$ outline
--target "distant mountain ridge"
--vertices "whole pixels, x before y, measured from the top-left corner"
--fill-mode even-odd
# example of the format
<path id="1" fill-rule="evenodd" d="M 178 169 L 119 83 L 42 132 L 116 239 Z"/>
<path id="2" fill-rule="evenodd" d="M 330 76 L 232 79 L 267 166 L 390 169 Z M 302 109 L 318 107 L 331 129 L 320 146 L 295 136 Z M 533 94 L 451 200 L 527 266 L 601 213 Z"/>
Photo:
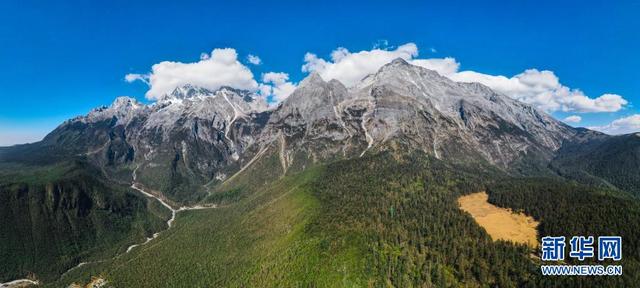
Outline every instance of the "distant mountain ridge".
<path id="1" fill-rule="evenodd" d="M 99 107 L 82 116 L 67 120 L 37 143 L 0 148 L 0 214 L 4 215 L 0 231 L 0 253 L 11 261 L 0 261 L 0 281 L 26 278 L 42 280 L 46 287 L 58 287 L 99 273 L 118 287 L 139 286 L 141 280 L 153 287 L 200 285 L 207 281 L 234 286 L 285 287 L 302 285 L 318 286 L 351 277 L 355 286 L 390 285 L 403 288 L 411 283 L 441 286 L 545 287 L 556 279 L 539 277 L 528 248 L 493 241 L 457 206 L 456 198 L 466 193 L 486 190 L 501 207 L 529 211 L 541 224 L 538 232 L 573 231 L 578 235 L 620 235 L 635 244 L 640 210 L 636 199 L 640 194 L 640 134 L 612 136 L 586 129 L 570 127 L 533 107 L 496 92 L 481 84 L 455 82 L 434 72 L 397 58 L 351 87 L 311 72 L 290 96 L 276 106 L 269 106 L 261 96 L 225 86 L 215 91 L 191 85 L 181 86 L 149 106 L 129 97 L 118 97 L 111 105 Z M 215 207 L 211 210 L 180 214 L 171 230 L 153 241 L 183 207 Z M 583 277 L 593 287 L 617 287 L 635 280 L 627 276 L 604 286 Z M 624 268 L 634 272 L 638 262 L 632 245 L 625 244 L 631 251 Z M 576 287 L 584 287 L 581 279 L 565 278 Z M 608 216 L 616 214 L 629 219 L 628 223 Z M 60 274 L 87 261 L 92 264 Z M 176 208 L 171 209 L 154 199 L 162 199 Z M 139 247 L 121 258 L 127 247 Z M 576 207 L 570 206 L 575 198 L 582 202 Z M 583 216 L 593 212 L 598 221 Z M 343 267 L 363 269 L 346 272 Z"/>
<path id="2" fill-rule="evenodd" d="M 74 155 L 86 156 L 117 178 L 127 181 L 131 170 L 138 166 L 140 181 L 178 201 L 196 201 L 202 197 L 202 185 L 206 183 L 222 183 L 270 146 L 278 155 L 283 172 L 332 159 L 360 157 L 367 153 L 385 150 L 409 151 L 418 150 L 438 158 L 450 161 L 487 163 L 510 173 L 526 174 L 533 170 L 545 170 L 562 146 L 578 135 L 579 131 L 528 105 L 496 92 L 481 84 L 455 82 L 431 70 L 412 65 L 399 58 L 387 64 L 352 87 L 346 87 L 337 80 L 325 81 L 316 73 L 310 74 L 287 99 L 275 107 L 269 107 L 263 98 L 249 92 L 226 87 L 213 91 L 191 85 L 180 86 L 154 104 L 145 105 L 129 97 L 118 97 L 111 106 L 96 108 L 88 114 L 65 122 L 35 145 Z"/>

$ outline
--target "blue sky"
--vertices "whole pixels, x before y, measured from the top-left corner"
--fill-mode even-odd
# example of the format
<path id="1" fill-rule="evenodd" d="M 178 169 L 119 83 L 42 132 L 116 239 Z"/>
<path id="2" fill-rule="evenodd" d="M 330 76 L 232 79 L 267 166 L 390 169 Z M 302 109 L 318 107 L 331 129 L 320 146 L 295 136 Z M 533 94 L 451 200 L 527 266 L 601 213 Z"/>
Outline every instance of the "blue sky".
<path id="1" fill-rule="evenodd" d="M 201 53 L 209 53 L 216 48 L 234 48 L 240 62 L 251 70 L 257 82 L 261 82 L 260 75 L 271 71 L 287 73 L 292 86 L 307 74 L 301 70 L 306 52 L 311 52 L 331 63 L 330 54 L 340 46 L 354 53 L 375 48 L 393 51 L 403 44 L 414 43 L 420 54 L 414 59 L 454 57 L 459 70 L 512 77 L 532 68 L 552 71 L 564 88 L 580 90 L 590 100 L 605 94 L 619 95 L 626 103 L 619 108 L 607 108 L 605 112 L 565 111 L 557 109 L 550 112 L 559 119 L 574 115 L 583 118 L 576 126 L 606 126 L 616 119 L 630 119 L 620 125 L 635 125 L 633 115 L 639 114 L 640 68 L 640 1 L 539 1 L 455 1 L 395 1 L 286 1 L 276 2 L 148 1 L 30 1 L 9 1 L 0 3 L 0 146 L 35 140 L 68 118 L 86 113 L 94 107 L 111 103 L 116 96 L 127 95 L 149 102 L 144 95 L 150 89 L 143 81 L 126 82 L 124 76 L 130 73 L 148 74 L 153 65 L 162 61 L 199 62 Z M 262 65 L 250 65 L 245 59 L 248 54 L 260 56 Z"/>

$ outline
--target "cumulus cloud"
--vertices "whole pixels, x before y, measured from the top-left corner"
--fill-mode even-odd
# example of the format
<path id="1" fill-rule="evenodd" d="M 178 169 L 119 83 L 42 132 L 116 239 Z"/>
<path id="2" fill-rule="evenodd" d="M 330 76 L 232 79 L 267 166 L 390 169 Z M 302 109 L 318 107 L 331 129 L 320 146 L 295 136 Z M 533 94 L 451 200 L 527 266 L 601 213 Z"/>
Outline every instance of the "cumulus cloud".
<path id="1" fill-rule="evenodd" d="M 316 71 L 326 80 L 336 79 L 348 86 L 353 86 L 366 76 L 377 71 L 380 67 L 397 58 L 402 58 L 415 65 L 424 67 L 436 71 L 442 75 L 458 82 L 478 82 L 488 86 L 495 90 L 513 98 L 532 105 L 547 112 L 559 111 L 580 113 L 595 112 L 613 112 L 621 110 L 629 102 L 619 95 L 609 93 L 593 98 L 588 96 L 578 89 L 571 88 L 562 84 L 554 72 L 546 70 L 529 69 L 514 76 L 493 75 L 472 71 L 460 71 L 460 65 L 454 57 L 418 59 L 418 47 L 413 43 L 408 43 L 391 50 L 374 47 L 374 49 L 356 52 L 351 52 L 341 47 L 334 50 L 331 54 L 330 60 L 325 60 L 312 53 L 306 53 L 302 72 L 309 72 Z"/>
<path id="2" fill-rule="evenodd" d="M 418 58 L 418 47 L 412 42 L 393 48 L 386 48 L 387 42 L 369 50 L 352 52 L 342 47 L 335 49 L 327 60 L 310 53 L 305 54 L 302 72 L 317 72 L 326 80 L 336 79 L 348 86 L 352 86 L 368 75 L 374 73 L 382 66 L 397 58 L 401 58 L 415 65 L 434 70 L 446 77 L 459 82 L 478 82 L 486 85 L 497 91 L 523 102 L 528 103 L 548 112 L 560 111 L 577 113 L 596 112 L 614 112 L 623 109 L 629 102 L 618 94 L 607 93 L 597 97 L 589 97 L 580 90 L 563 85 L 553 71 L 530 69 L 514 76 L 493 75 L 472 71 L 460 71 L 460 63 L 453 57 L 439 58 Z M 190 84 L 213 90 L 225 86 L 257 92 L 273 101 L 282 101 L 295 89 L 296 83 L 289 81 L 289 74 L 271 72 L 263 74 L 262 84 L 255 80 L 251 69 L 239 62 L 235 48 L 214 49 L 211 53 L 203 53 L 198 61 L 189 63 L 166 61 L 153 65 L 151 71 L 146 74 L 128 73 L 123 80 L 129 82 L 142 81 L 151 87 L 146 94 L 147 99 L 156 100 L 170 93 L 177 87 L 186 84 Z M 259 66 L 262 62 L 258 56 L 247 55 L 247 62 Z"/>
<path id="3" fill-rule="evenodd" d="M 577 115 L 572 115 L 563 119 L 564 122 L 571 123 L 578 123 L 582 121 L 582 117 L 581 117 Z"/>
<path id="4" fill-rule="evenodd" d="M 584 113 L 589 112 L 613 112 L 621 110 L 629 102 L 621 96 L 616 94 L 604 94 L 595 98 L 590 98 L 581 91 L 577 89 L 570 88 L 561 84 L 558 77 L 551 71 L 546 70 L 540 71 L 536 69 L 529 69 L 512 77 L 490 75 L 472 71 L 463 71 L 445 75 L 455 81 L 462 82 L 477 82 L 488 86 L 497 91 L 505 94 L 513 98 L 535 106 L 545 111 L 550 112 L 558 111 Z"/>
<path id="5" fill-rule="evenodd" d="M 262 63 L 262 62 L 261 58 L 255 55 L 250 54 L 247 56 L 247 60 L 250 64 L 257 65 L 261 65 Z"/>
<path id="6" fill-rule="evenodd" d="M 245 66 L 238 61 L 238 56 L 235 49 L 229 48 L 215 49 L 209 54 L 202 54 L 198 62 L 186 63 L 170 61 L 164 61 L 152 66 L 151 72 L 147 74 L 129 74 L 125 76 L 125 81 L 132 82 L 138 80 L 146 82 L 150 88 L 146 93 L 147 99 L 156 100 L 162 98 L 164 95 L 169 94 L 176 88 L 185 84 L 190 84 L 212 90 L 216 90 L 223 86 L 229 86 L 235 88 L 253 91 L 257 90 L 258 86 L 250 69 Z"/>
<path id="7" fill-rule="evenodd" d="M 262 82 L 265 84 L 260 84 L 260 94 L 261 94 L 268 98 L 269 102 L 274 104 L 280 102 L 285 99 L 295 90 L 297 86 L 293 83 L 289 81 L 289 76 L 287 73 L 277 72 L 269 72 L 262 75 Z"/>
<path id="8" fill-rule="evenodd" d="M 315 54 L 311 53 L 307 53 L 304 58 L 305 63 L 302 67 L 302 72 L 317 72 L 326 80 L 337 79 L 347 86 L 351 86 L 357 83 L 366 76 L 377 71 L 382 66 L 397 58 L 401 58 L 408 60 L 418 55 L 418 49 L 416 45 L 412 43 L 408 43 L 398 47 L 393 50 L 385 50 L 377 48 L 367 51 L 362 51 L 353 53 L 342 47 L 338 48 L 331 53 L 331 60 L 328 61 L 319 57 Z"/>
<path id="9" fill-rule="evenodd" d="M 442 75 L 452 75 L 458 72 L 460 65 L 454 58 L 450 57 L 444 58 L 419 59 L 417 59 L 410 61 L 411 64 L 423 67 L 437 72 Z"/>
<path id="10" fill-rule="evenodd" d="M 632 133 L 636 132 L 640 132 L 640 114 L 635 114 L 630 116 L 617 119 L 608 124 L 603 126 L 599 126 L 589 127 L 589 129 L 600 131 L 608 134 L 615 135 Z"/>

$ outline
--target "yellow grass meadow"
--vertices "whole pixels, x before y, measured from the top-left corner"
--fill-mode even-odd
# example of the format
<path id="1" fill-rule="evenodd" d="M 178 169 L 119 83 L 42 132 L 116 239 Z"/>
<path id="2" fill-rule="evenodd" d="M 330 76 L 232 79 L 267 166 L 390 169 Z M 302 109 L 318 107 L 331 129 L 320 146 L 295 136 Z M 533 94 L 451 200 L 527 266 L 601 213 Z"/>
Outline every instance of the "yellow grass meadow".
<path id="1" fill-rule="evenodd" d="M 530 216 L 521 213 L 517 213 L 509 209 L 498 207 L 488 202 L 488 195 L 484 192 L 479 192 L 460 197 L 458 200 L 461 209 L 471 214 L 477 223 L 486 230 L 493 240 L 505 240 L 529 245 L 534 248 L 538 246 L 537 227 L 539 223 Z"/>

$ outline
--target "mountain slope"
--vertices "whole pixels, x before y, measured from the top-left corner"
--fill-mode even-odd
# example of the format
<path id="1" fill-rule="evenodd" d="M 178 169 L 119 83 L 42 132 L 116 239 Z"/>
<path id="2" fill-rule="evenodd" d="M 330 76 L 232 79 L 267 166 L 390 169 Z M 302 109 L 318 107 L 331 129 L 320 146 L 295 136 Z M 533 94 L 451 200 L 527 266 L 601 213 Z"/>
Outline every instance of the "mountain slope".
<path id="1" fill-rule="evenodd" d="M 503 206 L 530 211 L 542 224 L 541 232 L 566 227 L 589 234 L 594 231 L 617 234 L 606 214 L 622 213 L 631 224 L 638 220 L 638 202 L 610 186 L 634 191 L 638 162 L 638 142 L 634 135 L 614 137 L 567 126 L 544 113 L 479 84 L 454 82 L 434 72 L 396 59 L 351 88 L 311 73 L 279 106 L 269 108 L 258 95 L 226 87 L 213 91 L 189 85 L 180 87 L 149 106 L 127 97 L 117 98 L 114 103 L 63 123 L 39 143 L 0 148 L 0 182 L 8 204 L 44 215 L 52 234 L 61 235 L 50 243 L 35 241 L 51 253 L 37 255 L 43 280 L 52 287 L 65 286 L 74 281 L 87 282 L 91 276 L 103 275 L 118 288 L 145 284 L 151 287 L 180 286 L 439 286 L 544 286 L 549 283 L 537 277 L 536 261 L 529 258 L 530 248 L 492 241 L 474 221 L 456 207 L 456 196 L 488 189 L 491 199 Z M 155 201 L 145 202 L 126 188 L 133 180 L 175 207 L 210 204 L 218 209 L 180 212 L 171 228 L 146 244 L 118 257 L 100 257 L 100 262 L 83 266 L 52 282 L 56 273 L 86 257 L 112 256 L 133 238 L 139 239 L 163 226 L 159 219 L 167 216 Z M 550 199 L 567 199 L 576 195 L 607 204 L 596 210 L 599 223 L 548 221 Z M 567 280 L 567 286 L 595 285 L 609 287 L 632 283 L 639 259 L 633 254 L 625 260 L 625 277 L 611 280 Z M 31 167 L 45 168 L 69 162 L 73 158 L 83 164 L 72 169 L 53 169 L 37 174 L 48 181 L 46 185 L 32 179 L 15 182 L 15 172 L 32 175 Z M 524 208 L 519 201 L 537 188 L 550 195 Z M 30 252 L 23 249 L 6 270 L 7 275 L 24 275 L 19 256 Z M 49 206 L 47 184 L 64 192 L 64 201 Z M 586 211 L 565 205 L 557 209 L 568 219 L 577 219 Z M 11 234 L 10 247 L 32 240 L 30 234 Z M 10 221 L 25 223 L 32 215 L 11 210 Z M 522 198 L 504 196 L 504 182 L 525 188 L 512 194 Z M 35 195 L 29 203 L 13 201 L 25 191 Z M 634 245 L 640 236 L 625 228 L 625 239 Z M 68 243 L 89 251 L 85 255 L 60 243 Z M 561 177 L 599 187 L 586 189 Z M 118 223 L 112 234 L 104 227 Z M 103 243 L 95 235 L 108 235 Z M 61 264 L 47 269 L 43 263 Z M 614 167 L 616 161 L 627 161 L 620 167 Z M 93 253 L 96 246 L 104 253 Z"/>
<path id="2" fill-rule="evenodd" d="M 403 59 L 398 59 L 380 68 L 379 72 L 363 80 L 357 93 L 363 97 L 370 97 L 376 105 L 370 123 L 378 124 L 371 128 L 374 141 L 383 141 L 398 133 L 413 141 L 412 146 L 420 147 L 424 152 L 444 158 L 463 158 L 476 153 L 489 162 L 505 168 L 528 153 L 540 153 L 542 157 L 547 157 L 560 147 L 562 141 L 572 136 L 574 130 L 532 107 L 495 92 L 485 86 L 475 83 L 457 83 L 430 70 L 408 64 Z M 464 155 L 455 153 L 462 150 Z"/>
<path id="3" fill-rule="evenodd" d="M 78 269 L 53 286 L 66 285 L 72 281 L 85 282 L 92 276 L 101 275 L 115 287 L 131 287 L 145 282 L 145 287 L 287 287 L 308 286 L 331 287 L 455 287 L 459 286 L 542 287 L 557 285 L 564 287 L 623 287 L 633 285 L 640 262 L 633 248 L 626 250 L 622 264 L 625 268 L 624 277 L 577 277 L 562 279 L 540 277 L 539 262 L 530 257 L 530 248 L 500 241 L 496 242 L 465 213 L 457 207 L 457 196 L 487 188 L 492 198 L 503 207 L 531 210 L 546 232 L 568 231 L 579 235 L 593 233 L 624 233 L 625 243 L 631 245 L 640 239 L 636 226 L 640 219 L 640 206 L 638 202 L 606 194 L 606 191 L 548 179 L 525 179 L 509 180 L 510 176 L 489 167 L 469 167 L 453 165 L 423 154 L 413 154 L 397 159 L 391 152 L 339 161 L 306 169 L 265 183 L 255 178 L 268 179 L 271 167 L 277 167 L 279 160 L 276 151 L 254 163 L 256 170 L 244 170 L 225 190 L 239 189 L 247 196 L 215 210 L 191 211 L 178 216 L 174 229 L 160 236 L 158 241 L 115 260 Z M 567 202 L 579 198 L 581 208 L 547 202 L 547 198 Z M 606 215 L 626 215 L 628 222 L 621 222 Z M 594 212 L 590 221 L 580 217 L 587 211 Z M 545 191 L 545 198 L 536 197 L 536 191 Z M 531 206 L 522 201 L 522 197 L 530 198 Z M 589 199 L 599 200 L 589 204 Z"/>
<path id="4" fill-rule="evenodd" d="M 610 136 L 590 131 L 582 131 L 579 136 L 564 145 L 551 165 L 563 175 L 585 182 L 590 182 L 596 184 L 604 182 L 605 185 L 611 185 L 640 197 L 640 150 L 640 133 L 615 136 Z"/>
<path id="5" fill-rule="evenodd" d="M 102 168 L 111 178 L 130 183 L 132 170 L 136 169 L 141 182 L 151 188 L 162 191 L 166 196 L 175 201 L 194 202 L 204 195 L 201 185 L 214 179 L 223 179 L 237 168 L 239 155 L 256 140 L 251 136 L 266 122 L 258 112 L 266 108 L 266 104 L 259 99 L 253 98 L 245 92 L 227 88 L 214 92 L 187 85 L 177 89 L 163 100 L 147 106 L 127 97 L 117 98 L 111 106 L 95 109 L 85 116 L 78 117 L 65 122 L 38 143 L 6 148 L 0 151 L 0 161 L 11 162 L 42 162 L 52 157 L 52 162 L 71 157 L 84 156 L 92 163 Z M 26 154 L 19 151 L 36 151 L 36 154 Z"/>
<path id="6" fill-rule="evenodd" d="M 348 89 L 336 80 L 326 82 L 316 73 L 306 78 L 292 95 L 274 109 L 269 121 L 259 139 L 265 142 L 279 141 L 284 144 L 286 154 L 282 157 L 289 166 L 302 162 L 299 166 L 340 157 L 345 158 L 361 156 L 369 150 L 376 151 L 391 149 L 418 150 L 439 158 L 462 162 L 488 162 L 503 169 L 517 172 L 519 162 L 529 158 L 539 159 L 540 163 L 531 164 L 544 167 L 564 142 L 575 134 L 575 130 L 530 106 L 494 92 L 487 87 L 476 83 L 457 83 L 427 69 L 409 64 L 400 58 L 380 68 L 377 73 L 369 76 L 357 85 Z"/>
<path id="7" fill-rule="evenodd" d="M 113 255 L 132 243 L 145 238 L 164 227 L 163 219 L 168 216 L 162 208 L 129 191 L 128 187 L 118 186 L 99 177 L 100 173 L 83 163 L 71 161 L 38 168 L 0 166 L 0 255 L 0 283 L 29 275 L 43 281 L 52 281 L 65 271 L 81 262 L 90 259 L 102 259 Z"/>
<path id="8" fill-rule="evenodd" d="M 174 201 L 190 203 L 200 201 L 207 194 L 201 184 L 218 185 L 238 171 L 269 145 L 280 146 L 280 161 L 285 170 L 299 171 L 314 163 L 361 156 L 368 152 L 387 150 L 418 150 L 438 158 L 461 162 L 487 162 L 514 173 L 528 173 L 528 168 L 543 170 L 564 141 L 574 136 L 576 130 L 529 106 L 497 93 L 478 83 L 456 83 L 433 71 L 409 64 L 398 58 L 349 89 L 336 80 L 326 82 L 316 73 L 303 80 L 293 94 L 277 107 L 268 110 L 262 99 L 245 91 L 223 88 L 215 92 L 185 84 L 153 105 L 144 105 L 130 98 L 119 98 L 110 106 L 97 109 L 85 116 L 68 121 L 56 129 L 40 143 L 23 148 L 38 151 L 56 151 L 60 155 L 84 155 L 114 178 L 129 182 L 132 169 L 137 169 L 140 181 L 152 189 L 158 190 Z"/>

